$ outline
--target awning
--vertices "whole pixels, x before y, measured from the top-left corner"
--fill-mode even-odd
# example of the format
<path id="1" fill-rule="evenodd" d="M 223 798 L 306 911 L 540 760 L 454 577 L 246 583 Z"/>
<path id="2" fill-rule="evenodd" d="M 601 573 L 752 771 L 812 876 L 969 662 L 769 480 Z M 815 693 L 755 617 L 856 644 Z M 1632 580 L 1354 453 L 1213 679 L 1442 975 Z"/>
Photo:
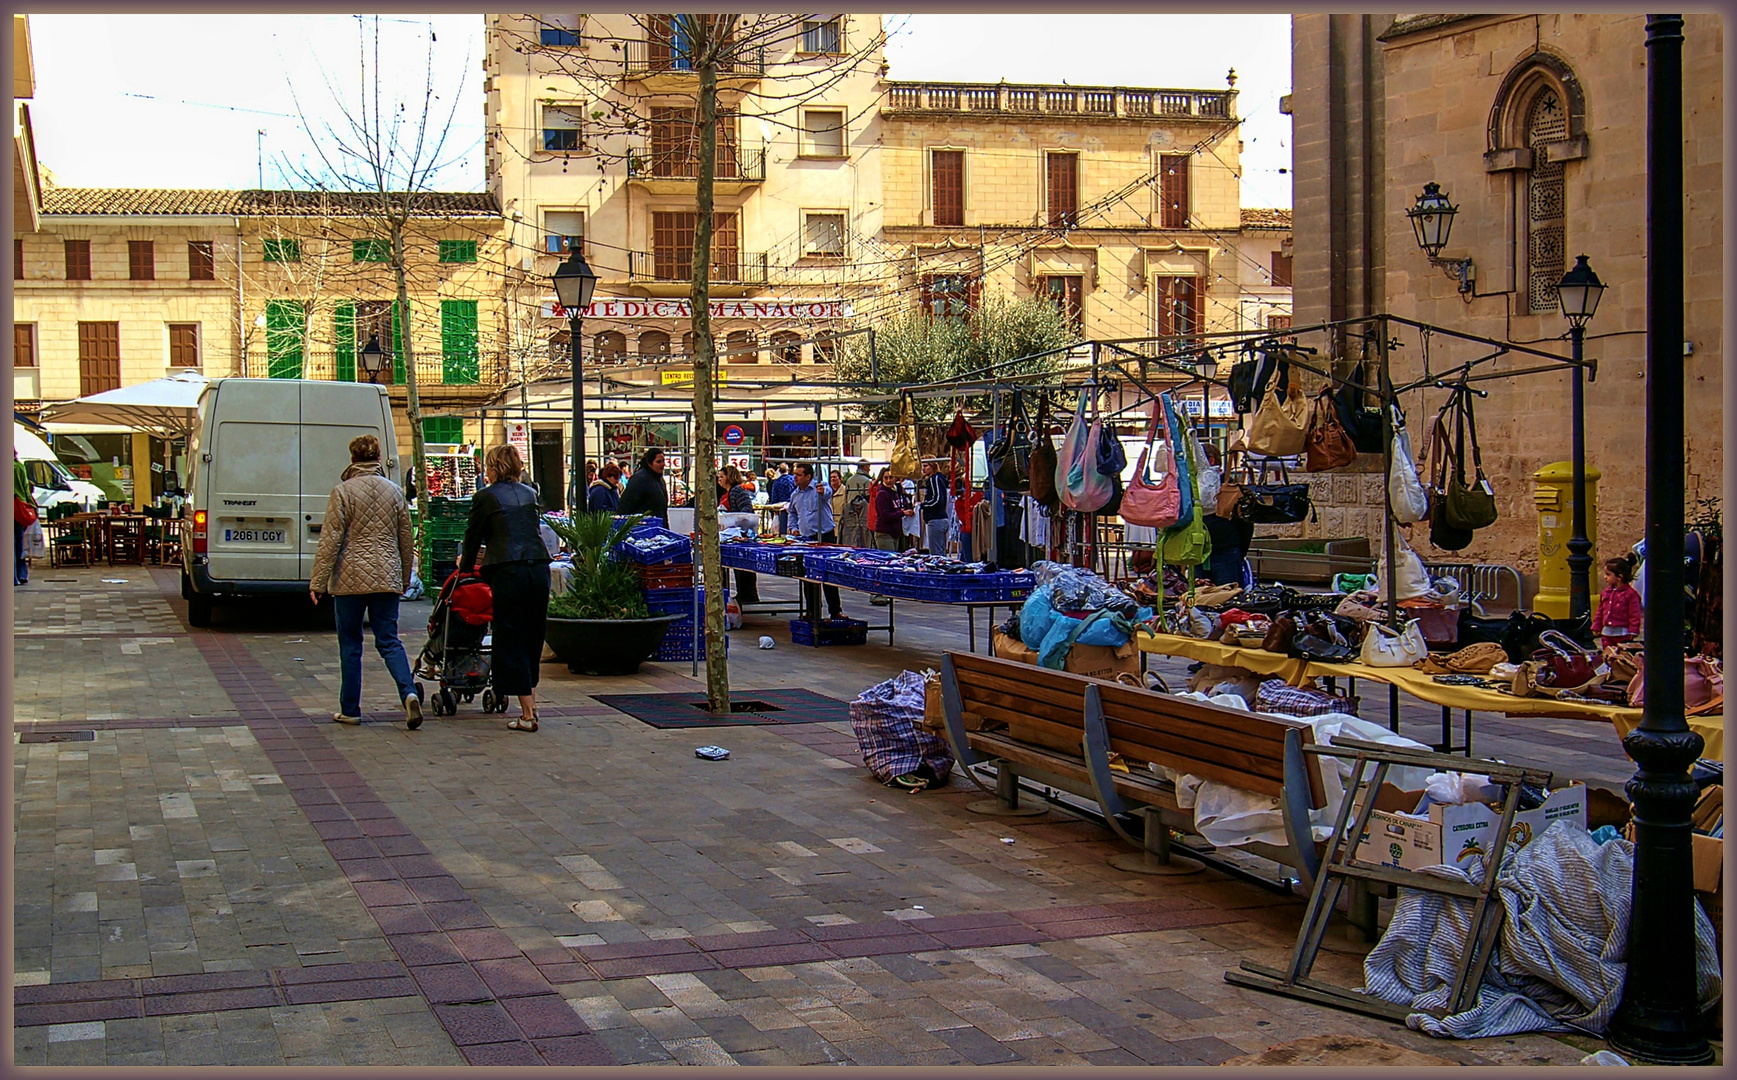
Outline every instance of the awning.
<path id="1" fill-rule="evenodd" d="M 203 375 L 192 371 L 184 371 L 168 377 L 91 395 L 61 404 L 44 407 L 42 417 L 52 430 L 59 425 L 85 425 L 116 426 L 166 437 L 177 437 L 189 433 L 194 426 L 198 399 L 209 382 Z"/>

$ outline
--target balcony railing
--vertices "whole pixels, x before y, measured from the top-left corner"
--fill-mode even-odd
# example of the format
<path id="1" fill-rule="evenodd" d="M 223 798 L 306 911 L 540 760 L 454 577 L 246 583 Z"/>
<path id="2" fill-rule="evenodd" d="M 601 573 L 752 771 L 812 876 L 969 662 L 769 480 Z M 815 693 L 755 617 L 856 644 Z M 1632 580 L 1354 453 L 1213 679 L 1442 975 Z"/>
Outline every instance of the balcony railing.
<path id="1" fill-rule="evenodd" d="M 692 59 L 682 51 L 673 49 L 666 43 L 639 40 L 624 42 L 624 71 L 629 78 L 641 78 L 651 75 L 696 75 Z M 762 77 L 765 72 L 765 52 L 763 47 L 755 46 L 735 49 L 719 63 L 719 77 Z"/>
<path id="2" fill-rule="evenodd" d="M 1131 117 L 1187 117 L 1217 119 L 1231 117 L 1233 92 L 1183 90 L 922 83 L 889 85 L 884 108 L 886 112 L 919 111 L 954 113 L 1042 113 Z"/>
<path id="3" fill-rule="evenodd" d="M 629 178 L 643 180 L 697 180 L 698 169 L 697 154 L 654 153 L 644 145 L 629 147 L 627 162 Z M 731 146 L 719 145 L 714 179 L 763 183 L 766 177 L 766 150 L 762 145 Z"/>
<path id="4" fill-rule="evenodd" d="M 709 279 L 711 283 L 764 286 L 768 283 L 769 255 L 763 252 L 726 253 L 714 254 Z M 629 251 L 629 281 L 686 281 L 690 279 L 691 253 L 685 250 L 681 253 Z"/>
<path id="5" fill-rule="evenodd" d="M 438 350 L 430 349 L 417 352 L 415 366 L 419 388 L 448 387 L 498 387 L 516 378 L 514 366 L 503 353 L 486 353 L 463 356 L 443 356 Z M 328 351 L 272 354 L 264 350 L 250 350 L 246 357 L 245 373 L 252 377 L 298 378 L 327 381 L 370 382 L 359 358 L 354 355 Z M 390 356 L 375 382 L 389 387 L 403 384 L 402 360 L 396 362 Z"/>

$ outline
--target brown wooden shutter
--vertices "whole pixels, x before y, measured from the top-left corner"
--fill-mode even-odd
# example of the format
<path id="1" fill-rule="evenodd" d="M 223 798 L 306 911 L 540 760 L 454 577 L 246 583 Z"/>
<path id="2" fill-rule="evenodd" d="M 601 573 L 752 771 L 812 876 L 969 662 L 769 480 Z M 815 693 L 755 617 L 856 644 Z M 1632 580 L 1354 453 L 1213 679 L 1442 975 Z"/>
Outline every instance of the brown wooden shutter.
<path id="1" fill-rule="evenodd" d="M 79 358 L 82 396 L 120 388 L 119 322 L 79 322 L 78 326 Z"/>
<path id="2" fill-rule="evenodd" d="M 15 323 L 14 328 L 15 345 L 14 364 L 16 368 L 32 368 L 36 366 L 34 351 L 34 324 L 24 323 Z"/>
<path id="3" fill-rule="evenodd" d="M 66 280 L 88 281 L 92 279 L 90 253 L 90 242 L 86 240 L 64 240 Z"/>
<path id="4" fill-rule="evenodd" d="M 723 214 L 714 214 L 714 231 L 712 243 L 712 264 L 714 268 L 714 277 L 723 281 L 741 281 L 738 223 L 737 215 L 733 213 Z"/>
<path id="5" fill-rule="evenodd" d="M 200 281 L 215 281 L 215 268 L 212 241 L 189 241 L 188 246 L 189 280 Z"/>
<path id="6" fill-rule="evenodd" d="M 1273 252 L 1271 258 L 1271 271 L 1272 285 L 1276 287 L 1292 287 L 1293 257 L 1279 252 Z"/>
<path id="7" fill-rule="evenodd" d="M 679 280 L 689 276 L 694 242 L 696 215 L 690 212 L 653 212 L 654 277 L 661 280 Z"/>
<path id="8" fill-rule="evenodd" d="M 1078 222 L 1078 155 L 1070 153 L 1049 153 L 1047 157 L 1048 222 L 1052 226 L 1074 227 Z"/>
<path id="9" fill-rule="evenodd" d="M 135 241 L 128 241 L 129 267 L 129 280 L 154 280 L 154 243 L 150 241 Z"/>
<path id="10" fill-rule="evenodd" d="M 1189 170 L 1190 155 L 1163 155 L 1160 159 L 1161 180 L 1160 191 L 1161 206 L 1160 223 L 1162 228 L 1187 228 L 1190 210 Z"/>
<path id="11" fill-rule="evenodd" d="M 197 368 L 201 366 L 198 345 L 198 324 L 169 324 L 170 366 L 175 369 L 190 368 Z"/>
<path id="12" fill-rule="evenodd" d="M 14 239 L 14 280 L 24 280 L 24 240 L 20 237 Z"/>
<path id="13" fill-rule="evenodd" d="M 964 181 L 963 176 L 964 151 L 932 151 L 932 201 L 934 224 L 938 226 L 963 226 Z"/>

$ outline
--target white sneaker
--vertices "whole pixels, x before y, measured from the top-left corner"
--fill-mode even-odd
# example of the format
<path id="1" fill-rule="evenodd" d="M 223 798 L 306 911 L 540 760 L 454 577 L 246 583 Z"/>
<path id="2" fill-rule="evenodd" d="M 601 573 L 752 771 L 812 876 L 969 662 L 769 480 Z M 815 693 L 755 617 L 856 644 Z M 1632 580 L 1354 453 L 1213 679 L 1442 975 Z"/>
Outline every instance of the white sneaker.
<path id="1" fill-rule="evenodd" d="M 362 718 L 358 716 L 347 716 L 339 712 L 332 715 L 333 721 L 341 724 L 352 725 L 360 725 L 362 722 Z"/>
<path id="2" fill-rule="evenodd" d="M 423 718 L 422 706 L 419 697 L 414 694 L 405 696 L 404 703 L 406 714 L 407 730 L 415 730 L 421 725 Z"/>

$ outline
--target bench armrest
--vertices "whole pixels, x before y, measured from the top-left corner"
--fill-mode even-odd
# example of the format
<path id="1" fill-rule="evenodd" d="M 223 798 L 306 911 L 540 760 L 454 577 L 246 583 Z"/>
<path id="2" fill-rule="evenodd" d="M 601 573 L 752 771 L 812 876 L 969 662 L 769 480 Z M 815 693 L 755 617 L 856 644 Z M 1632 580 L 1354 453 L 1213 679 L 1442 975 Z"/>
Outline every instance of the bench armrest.
<path id="1" fill-rule="evenodd" d="M 975 752 L 969 744 L 968 734 L 964 726 L 962 698 L 959 689 L 957 672 L 951 654 L 945 654 L 942 659 L 941 672 L 943 711 L 944 720 L 943 731 L 955 759 L 962 773 L 983 791 L 994 793 L 976 776 L 973 766 L 988 760 Z"/>
<path id="2" fill-rule="evenodd" d="M 1117 816 L 1125 812 L 1127 807 L 1116 791 L 1109 760 L 1107 726 L 1105 722 L 1099 688 L 1095 684 L 1086 688 L 1083 718 L 1082 751 L 1087 773 L 1095 796 L 1110 828 L 1124 840 L 1137 846 L 1144 846 L 1123 829 Z"/>
<path id="3" fill-rule="evenodd" d="M 1288 844 L 1297 857 L 1296 867 L 1304 878 L 1303 885 L 1312 891 L 1319 868 L 1319 855 L 1313 838 L 1309 812 L 1311 786 L 1308 769 L 1311 763 L 1302 750 L 1302 728 L 1291 728 L 1285 733 L 1283 766 L 1284 782 L 1280 802 L 1282 821 Z"/>

